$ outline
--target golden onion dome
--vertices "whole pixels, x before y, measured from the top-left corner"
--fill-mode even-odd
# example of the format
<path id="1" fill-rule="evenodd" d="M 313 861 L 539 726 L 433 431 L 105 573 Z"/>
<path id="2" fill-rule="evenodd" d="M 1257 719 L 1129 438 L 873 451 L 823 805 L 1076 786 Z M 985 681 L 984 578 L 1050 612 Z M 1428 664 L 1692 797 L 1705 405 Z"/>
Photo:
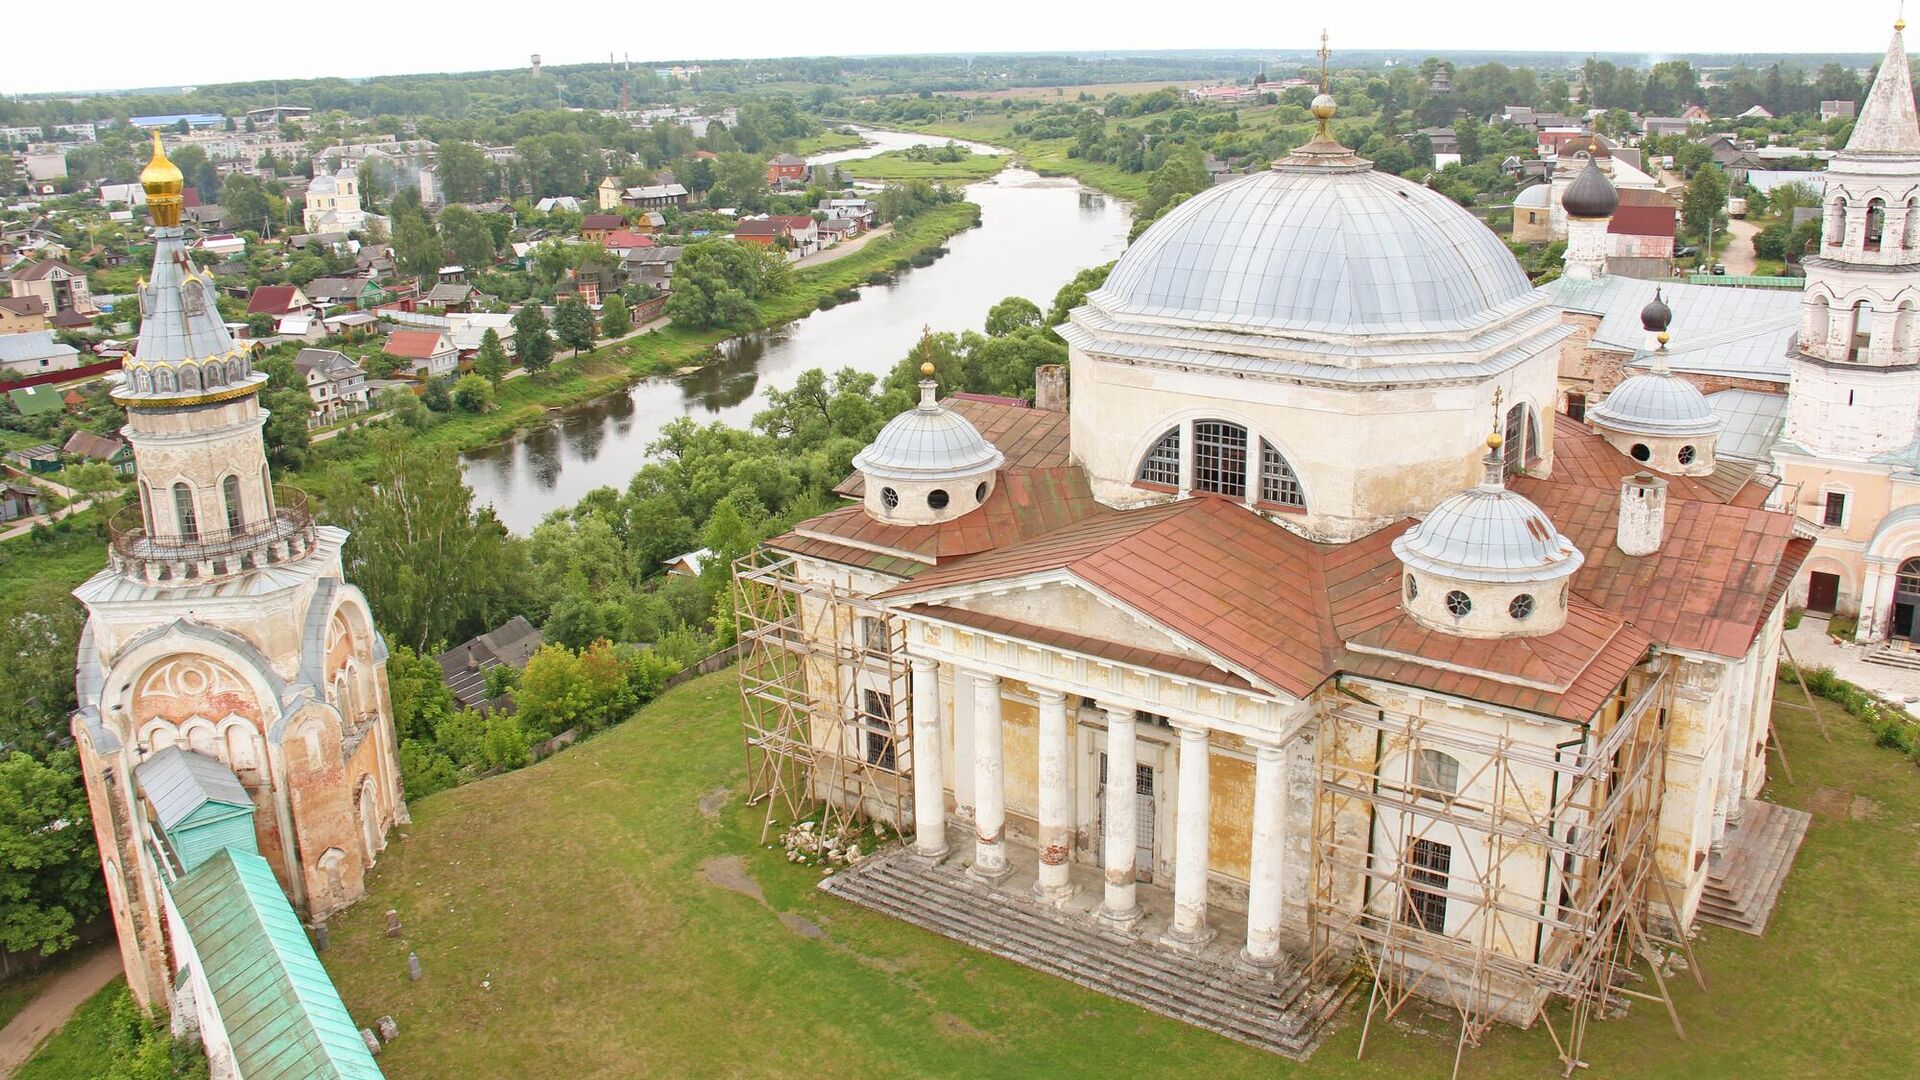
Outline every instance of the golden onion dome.
<path id="1" fill-rule="evenodd" d="M 168 227 L 178 225 L 179 221 L 184 183 L 183 174 L 165 155 L 159 134 L 156 130 L 153 134 L 153 156 L 141 172 L 139 179 L 147 197 L 150 218 L 156 226 Z"/>

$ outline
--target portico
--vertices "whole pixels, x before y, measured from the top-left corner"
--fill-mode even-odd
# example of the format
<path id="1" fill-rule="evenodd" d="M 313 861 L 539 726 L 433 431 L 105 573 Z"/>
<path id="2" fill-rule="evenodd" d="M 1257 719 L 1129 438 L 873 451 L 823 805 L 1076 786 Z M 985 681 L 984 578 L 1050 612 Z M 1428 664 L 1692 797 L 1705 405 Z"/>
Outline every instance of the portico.
<path id="1" fill-rule="evenodd" d="M 1168 677 L 1164 671 L 1021 638 L 1011 626 L 995 631 L 965 624 L 972 612 L 923 606 L 906 609 L 913 693 L 915 782 L 913 851 L 923 863 L 964 865 L 969 879 L 1063 912 L 1078 913 L 1104 932 L 1264 970 L 1281 963 L 1283 942 L 1304 936 L 1304 867 L 1288 857 L 1288 839 L 1307 834 L 1310 806 L 1290 823 L 1286 778 L 1291 743 L 1311 758 L 1311 746 L 1301 738 L 1305 703 L 1286 703 L 1217 671 L 1218 683 Z M 947 790 L 960 790 L 959 778 L 967 779 L 974 813 L 949 815 Z M 1290 927 L 1285 897 L 1291 875 L 1297 902 Z M 1232 790 L 1215 788 L 1219 770 L 1233 775 Z"/>

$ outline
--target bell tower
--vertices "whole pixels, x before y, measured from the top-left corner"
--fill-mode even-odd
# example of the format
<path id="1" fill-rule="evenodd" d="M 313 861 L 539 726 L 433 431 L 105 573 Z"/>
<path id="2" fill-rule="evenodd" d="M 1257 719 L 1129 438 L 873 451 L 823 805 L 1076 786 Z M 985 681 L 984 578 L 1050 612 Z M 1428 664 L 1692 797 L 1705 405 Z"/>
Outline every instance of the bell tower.
<path id="1" fill-rule="evenodd" d="M 187 754 L 195 776 L 231 777 L 252 803 L 253 840 L 297 911 L 316 923 L 358 899 L 391 826 L 406 819 L 385 663 L 387 652 L 361 592 L 343 578 L 344 530 L 315 523 L 298 489 L 274 487 L 264 445 L 260 393 L 267 381 L 219 320 L 211 277 L 191 263 L 181 222 L 182 174 L 166 157 L 156 133 L 152 159 L 142 173 L 156 244 L 151 271 L 137 287 L 143 325 L 113 398 L 128 411 L 123 433 L 134 450 L 138 499 L 109 518 L 109 565 L 74 591 L 89 613 L 76 661 L 77 710 L 71 720 L 129 986 L 142 1005 L 171 1004 L 181 959 L 167 930 L 164 886 L 186 870 L 154 825 L 169 794 L 144 789 L 141 766 L 165 750 Z"/>
<path id="2" fill-rule="evenodd" d="M 1920 407 L 1920 281 L 1912 270 L 1920 261 L 1920 135 L 1901 23 L 1897 21 L 1892 39 L 1845 149 L 1832 160 L 1826 176 L 1820 249 L 1803 260 L 1807 275 L 1797 352 L 1792 359 L 1787 441 L 1816 456 L 1860 460 L 1905 446 L 1913 440 Z"/>

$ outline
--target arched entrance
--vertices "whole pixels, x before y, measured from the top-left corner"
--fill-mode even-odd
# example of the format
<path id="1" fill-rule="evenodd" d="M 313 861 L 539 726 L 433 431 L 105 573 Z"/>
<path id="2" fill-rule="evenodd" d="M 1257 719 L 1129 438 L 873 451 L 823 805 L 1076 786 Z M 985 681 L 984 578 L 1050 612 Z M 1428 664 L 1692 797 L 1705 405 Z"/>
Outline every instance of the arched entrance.
<path id="1" fill-rule="evenodd" d="M 1890 625 L 1891 637 L 1920 642 L 1920 619 L 1916 619 L 1916 612 L 1920 610 L 1920 556 L 1904 560 L 1899 566 L 1895 580 L 1893 608 Z"/>

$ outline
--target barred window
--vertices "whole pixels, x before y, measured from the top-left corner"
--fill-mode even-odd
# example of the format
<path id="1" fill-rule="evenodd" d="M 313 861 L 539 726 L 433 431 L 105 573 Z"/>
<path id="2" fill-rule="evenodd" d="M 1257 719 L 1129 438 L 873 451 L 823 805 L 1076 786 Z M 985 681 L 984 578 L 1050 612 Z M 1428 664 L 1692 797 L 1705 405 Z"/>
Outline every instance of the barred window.
<path id="1" fill-rule="evenodd" d="M 1197 491 L 1242 498 L 1246 496 L 1248 433 L 1244 426 L 1222 421 L 1201 421 L 1194 424 L 1195 457 L 1193 487 Z"/>
<path id="2" fill-rule="evenodd" d="M 1283 456 L 1267 440 L 1261 439 L 1261 452 L 1260 500 L 1265 503 L 1283 506 L 1304 508 L 1304 496 L 1296 474 Z"/>
<path id="3" fill-rule="evenodd" d="M 890 695 L 867 688 L 863 693 L 862 724 L 864 728 L 864 755 L 866 763 L 890 772 L 895 769 L 895 754 Z"/>
<path id="4" fill-rule="evenodd" d="M 1449 881 L 1451 846 L 1424 839 L 1417 839 L 1412 844 L 1408 857 L 1406 898 L 1404 919 L 1431 933 L 1445 933 L 1447 898 L 1444 893 Z"/>
<path id="5" fill-rule="evenodd" d="M 1142 482 L 1177 487 L 1180 482 L 1181 461 L 1180 430 L 1177 426 L 1168 432 L 1150 449 L 1140 469 L 1138 478 Z"/>

